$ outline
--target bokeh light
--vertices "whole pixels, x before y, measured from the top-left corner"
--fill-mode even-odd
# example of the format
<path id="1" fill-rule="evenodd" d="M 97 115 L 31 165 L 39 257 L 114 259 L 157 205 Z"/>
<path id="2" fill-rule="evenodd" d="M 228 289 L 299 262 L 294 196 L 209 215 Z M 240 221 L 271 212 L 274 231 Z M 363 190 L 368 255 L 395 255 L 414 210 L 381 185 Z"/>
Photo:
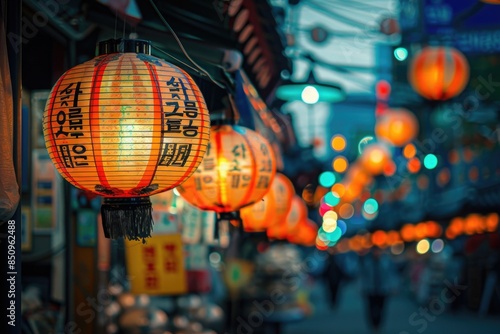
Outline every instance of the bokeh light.
<path id="1" fill-rule="evenodd" d="M 330 206 L 335 206 L 339 203 L 340 199 L 336 193 L 328 192 L 324 197 L 324 202 Z"/>
<path id="2" fill-rule="evenodd" d="M 344 150 L 346 146 L 346 142 L 345 138 L 341 135 L 334 135 L 336 136 L 332 137 L 331 144 L 331 146 L 334 150 L 339 152 Z"/>
<path id="3" fill-rule="evenodd" d="M 395 58 L 399 61 L 403 61 L 407 59 L 408 55 L 408 51 L 406 48 L 402 47 L 398 47 L 396 48 L 395 48 L 393 53 Z"/>
<path id="4" fill-rule="evenodd" d="M 424 164 L 425 168 L 429 169 L 429 170 L 433 169 L 437 166 L 438 162 L 438 161 L 437 157 L 433 154 L 427 154 L 424 159 Z"/>
<path id="5" fill-rule="evenodd" d="M 428 240 L 427 239 L 423 239 L 419 241 L 416 246 L 416 251 L 420 254 L 424 254 L 428 252 L 430 248 L 430 244 Z"/>
<path id="6" fill-rule="evenodd" d="M 407 168 L 409 172 L 414 174 L 420 171 L 421 166 L 421 162 L 420 161 L 417 157 L 414 157 L 407 161 Z"/>
<path id="7" fill-rule="evenodd" d="M 437 239 L 433 241 L 431 245 L 431 249 L 433 253 L 440 253 L 444 248 L 444 241 L 441 239 Z"/>
<path id="8" fill-rule="evenodd" d="M 344 235 L 345 234 L 347 230 L 347 226 L 345 222 L 342 220 L 338 220 L 337 223 L 337 229 L 339 229 L 340 230 L 342 235 Z"/>
<path id="9" fill-rule="evenodd" d="M 335 193 L 340 197 L 344 196 L 345 192 L 345 186 L 343 184 L 339 183 L 335 184 L 334 184 L 331 189 L 332 192 Z"/>
<path id="10" fill-rule="evenodd" d="M 309 104 L 314 104 L 318 102 L 319 100 L 319 93 L 317 89 L 313 86 L 306 86 L 303 90 L 301 94 L 301 98 L 304 103 Z"/>
<path id="11" fill-rule="evenodd" d="M 371 214 L 373 214 L 378 211 L 378 203 L 375 199 L 371 198 L 370 198 L 366 200 L 363 205 L 363 209 L 366 213 Z"/>
<path id="12" fill-rule="evenodd" d="M 336 178 L 334 173 L 330 171 L 324 171 L 326 172 L 322 172 L 319 176 L 319 180 L 318 180 L 320 185 L 327 188 L 331 187 L 335 184 Z"/>
<path id="13" fill-rule="evenodd" d="M 354 214 L 354 207 L 349 203 L 345 203 L 341 205 L 338 212 L 340 216 L 341 217 L 345 219 L 350 219 Z"/>
<path id="14" fill-rule="evenodd" d="M 411 143 L 408 144 L 403 147 L 403 155 L 406 159 L 410 159 L 414 157 L 416 155 L 417 151 L 415 145 Z"/>
<path id="15" fill-rule="evenodd" d="M 326 218 L 328 219 L 324 219 L 322 225 L 323 230 L 328 233 L 333 232 L 337 227 L 337 220 L 332 218 Z"/>
<path id="16" fill-rule="evenodd" d="M 390 249 L 392 254 L 395 255 L 399 255 L 403 253 L 405 248 L 404 243 L 400 242 L 393 244 Z"/>
<path id="17" fill-rule="evenodd" d="M 343 156 L 339 156 L 335 158 L 332 165 L 334 170 L 339 173 L 342 173 L 346 171 L 348 166 L 348 162 L 346 158 Z"/>

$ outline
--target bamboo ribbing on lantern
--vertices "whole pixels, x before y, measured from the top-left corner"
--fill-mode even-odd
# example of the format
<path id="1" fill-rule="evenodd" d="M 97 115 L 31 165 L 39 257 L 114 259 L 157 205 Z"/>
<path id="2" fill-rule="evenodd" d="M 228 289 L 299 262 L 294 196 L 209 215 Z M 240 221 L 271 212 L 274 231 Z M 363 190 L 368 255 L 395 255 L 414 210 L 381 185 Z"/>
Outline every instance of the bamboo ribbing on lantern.
<path id="1" fill-rule="evenodd" d="M 103 224 L 109 228 L 106 233 L 113 237 L 124 236 L 135 240 L 149 236 L 152 226 L 150 204 L 137 199 L 174 188 L 188 178 L 196 169 L 202 160 L 208 144 L 210 123 L 205 101 L 198 87 L 185 71 L 163 60 L 144 53 L 128 52 L 116 52 L 118 41 L 112 41 L 106 49 L 100 46 L 99 51 L 110 52 L 74 67 L 63 74 L 52 89 L 46 106 L 43 125 L 46 144 L 50 156 L 61 175 L 76 187 L 91 191 L 107 198 L 119 198 L 120 200 L 103 204 Z M 124 218 L 130 210 L 136 212 L 130 216 L 140 218 L 136 223 L 149 225 L 132 228 L 133 222 Z M 134 51 L 138 50 L 134 42 L 129 43 Z M 126 202 L 125 198 L 137 198 Z"/>

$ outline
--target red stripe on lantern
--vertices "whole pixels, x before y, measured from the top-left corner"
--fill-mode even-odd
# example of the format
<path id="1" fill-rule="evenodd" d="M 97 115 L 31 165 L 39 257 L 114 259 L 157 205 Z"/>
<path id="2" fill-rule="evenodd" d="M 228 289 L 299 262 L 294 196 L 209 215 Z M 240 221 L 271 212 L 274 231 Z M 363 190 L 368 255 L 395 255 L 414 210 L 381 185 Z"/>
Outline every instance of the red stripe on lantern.
<path id="1" fill-rule="evenodd" d="M 250 183 L 244 196 L 240 203 L 239 202 L 238 207 L 242 207 L 253 203 L 250 199 L 252 195 L 255 190 L 256 184 L 256 177 L 251 177 Z M 257 175 L 257 166 L 255 160 L 255 155 L 253 151 L 253 146 L 250 142 L 247 136 L 242 136 L 243 139 L 247 145 L 252 158 L 251 161 L 252 165 L 252 169 L 251 175 Z"/>
<path id="2" fill-rule="evenodd" d="M 94 155 L 94 160 L 99 181 L 105 188 L 110 188 L 110 185 L 107 179 L 103 164 L 102 158 L 100 138 L 101 129 L 100 128 L 100 102 L 99 98 L 102 82 L 103 75 L 108 63 L 107 60 L 116 56 L 115 54 L 111 54 L 104 57 L 104 60 L 98 63 L 94 70 L 93 80 L 93 84 L 91 87 L 90 102 L 89 110 L 91 139 Z M 123 62 L 121 58 L 119 62 Z M 94 140 L 95 137 L 98 140 Z"/>

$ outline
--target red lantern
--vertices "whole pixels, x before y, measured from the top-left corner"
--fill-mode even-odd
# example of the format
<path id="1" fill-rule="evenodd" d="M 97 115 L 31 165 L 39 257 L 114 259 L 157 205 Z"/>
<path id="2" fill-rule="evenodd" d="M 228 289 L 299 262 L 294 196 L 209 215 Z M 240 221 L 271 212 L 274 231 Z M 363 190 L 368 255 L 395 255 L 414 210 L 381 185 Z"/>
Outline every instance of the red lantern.
<path id="1" fill-rule="evenodd" d="M 398 147 L 402 146 L 413 140 L 417 136 L 419 127 L 417 119 L 414 114 L 407 110 L 402 108 L 398 109 L 388 109 L 383 115 L 378 118 L 375 128 L 375 132 L 378 138 L 385 140 L 391 144 Z"/>
<path id="2" fill-rule="evenodd" d="M 426 99 L 443 101 L 454 97 L 461 93 L 465 88 L 469 79 L 469 67 L 466 57 L 459 51 L 450 47 L 434 47 L 430 46 L 424 48 L 415 56 L 410 65 L 408 74 L 410 83 L 415 91 Z"/>
<path id="3" fill-rule="evenodd" d="M 386 35 L 390 36 L 395 34 L 400 33 L 400 28 L 399 23 L 396 18 L 389 17 L 388 18 L 384 18 L 380 23 L 380 32 Z"/>
<path id="4" fill-rule="evenodd" d="M 271 226 L 277 224 L 285 219 L 291 205 L 292 198 L 294 194 L 294 187 L 290 180 L 284 175 L 280 173 L 276 173 L 270 189 L 260 202 L 259 200 L 251 206 L 245 207 L 240 212 L 245 231 L 254 232 L 267 230 Z"/>
<path id="5" fill-rule="evenodd" d="M 150 55 L 150 42 L 135 40 L 110 40 L 99 44 L 100 56 L 72 68 L 62 75 L 53 88 L 46 104 L 43 124 L 45 140 L 49 154 L 59 173 L 69 182 L 78 188 L 93 192 L 104 197 L 102 210 L 103 225 L 106 237 L 114 238 L 123 236 L 135 240 L 150 236 L 152 226 L 151 203 L 148 196 L 174 188 L 188 178 L 196 169 L 202 160 L 209 137 L 209 116 L 203 97 L 198 87 L 185 71 L 163 60 Z"/>
<path id="6" fill-rule="evenodd" d="M 215 211 L 221 219 L 220 214 L 237 212 L 242 208 L 261 200 L 268 191 L 271 185 L 276 172 L 276 166 L 271 146 L 266 139 L 256 132 L 242 126 L 225 124 L 212 126 L 210 136 L 210 142 L 203 162 L 192 176 L 178 188 L 181 195 L 187 202 L 203 210 Z"/>

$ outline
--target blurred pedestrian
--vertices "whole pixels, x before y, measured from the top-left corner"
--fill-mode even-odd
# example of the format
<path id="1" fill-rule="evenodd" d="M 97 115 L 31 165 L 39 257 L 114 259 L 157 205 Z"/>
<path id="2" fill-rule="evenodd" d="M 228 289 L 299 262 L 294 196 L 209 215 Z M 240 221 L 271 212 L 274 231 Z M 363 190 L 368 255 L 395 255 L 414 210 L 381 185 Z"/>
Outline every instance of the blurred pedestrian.
<path id="1" fill-rule="evenodd" d="M 399 280 L 395 265 L 390 255 L 380 248 L 374 247 L 367 255 L 363 256 L 362 261 L 361 271 L 363 292 L 366 300 L 369 323 L 373 333 L 380 333 L 380 328 L 384 320 L 384 312 L 388 297 L 396 292 Z"/>

